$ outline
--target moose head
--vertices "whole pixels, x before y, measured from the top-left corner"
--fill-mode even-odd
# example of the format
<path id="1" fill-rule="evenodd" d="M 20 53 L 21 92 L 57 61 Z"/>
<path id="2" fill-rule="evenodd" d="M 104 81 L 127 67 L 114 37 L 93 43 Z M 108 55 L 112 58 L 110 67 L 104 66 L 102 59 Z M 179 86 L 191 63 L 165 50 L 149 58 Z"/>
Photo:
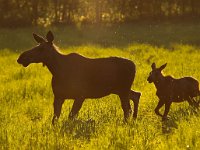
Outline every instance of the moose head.
<path id="1" fill-rule="evenodd" d="M 32 63 L 41 63 L 46 64 L 47 62 L 50 58 L 49 54 L 51 50 L 53 50 L 54 47 L 53 44 L 54 37 L 52 32 L 50 31 L 49 31 L 46 36 L 46 38 L 45 40 L 42 36 L 36 35 L 38 34 L 33 33 L 33 36 L 35 40 L 38 44 L 37 46 L 29 50 L 22 53 L 19 57 L 17 61 L 18 63 L 23 65 L 25 67 Z"/>
<path id="2" fill-rule="evenodd" d="M 156 64 L 154 62 L 151 66 L 152 70 L 150 73 L 148 79 L 146 80 L 150 83 L 154 82 L 154 83 L 159 81 L 160 78 L 162 78 L 162 74 L 161 71 L 166 67 L 167 63 L 158 68 L 156 68 Z"/>

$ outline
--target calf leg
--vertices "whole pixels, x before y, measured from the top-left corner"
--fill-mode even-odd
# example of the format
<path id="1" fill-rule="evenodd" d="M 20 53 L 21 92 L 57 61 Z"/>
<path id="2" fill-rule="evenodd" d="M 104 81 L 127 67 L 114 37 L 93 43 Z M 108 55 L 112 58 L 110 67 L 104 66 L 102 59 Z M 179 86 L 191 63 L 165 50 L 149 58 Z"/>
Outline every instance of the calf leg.
<path id="1" fill-rule="evenodd" d="M 69 114 L 69 119 L 74 119 L 77 115 L 82 106 L 84 99 L 75 99 L 70 113 Z"/>
<path id="2" fill-rule="evenodd" d="M 158 104 L 155 109 L 155 113 L 160 116 L 162 117 L 162 116 L 159 111 L 160 108 L 164 105 L 164 101 L 160 100 L 159 100 Z"/>
<path id="3" fill-rule="evenodd" d="M 126 122 L 129 117 L 132 111 L 131 108 L 130 104 L 130 100 L 129 100 L 128 96 L 120 96 L 121 104 L 124 114 L 124 119 Z"/>
<path id="4" fill-rule="evenodd" d="M 169 112 L 171 104 L 171 102 L 167 102 L 169 103 L 165 103 L 165 109 L 162 119 L 163 121 L 167 119 L 167 116 Z"/>
<path id="5" fill-rule="evenodd" d="M 54 105 L 53 103 L 54 107 L 54 115 L 52 120 L 52 124 L 54 125 L 56 120 L 58 120 L 59 116 L 60 117 L 62 105 L 64 101 L 63 99 L 56 99 L 55 97 L 54 101 Z"/>
<path id="6" fill-rule="evenodd" d="M 134 102 L 134 112 L 133 117 L 136 118 L 137 118 L 138 111 L 138 107 L 141 94 L 140 92 L 136 92 L 132 90 L 131 90 L 129 95 L 130 99 Z"/>

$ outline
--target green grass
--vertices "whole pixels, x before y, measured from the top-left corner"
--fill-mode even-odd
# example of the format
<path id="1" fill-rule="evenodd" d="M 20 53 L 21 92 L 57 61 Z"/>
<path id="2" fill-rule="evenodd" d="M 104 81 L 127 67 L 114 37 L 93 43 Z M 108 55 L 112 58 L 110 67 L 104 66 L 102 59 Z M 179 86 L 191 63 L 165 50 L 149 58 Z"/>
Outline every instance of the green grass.
<path id="1" fill-rule="evenodd" d="M 200 34 L 199 30 L 200 24 L 192 25 L 169 24 L 153 25 L 153 30 L 149 30 L 148 25 L 127 25 L 102 28 L 87 27 L 77 28 L 71 27 L 53 28 L 56 38 L 56 43 L 64 53 L 76 52 L 90 58 L 113 56 L 117 56 L 127 58 L 135 62 L 137 69 L 136 77 L 132 89 L 142 92 L 139 108 L 139 113 L 136 121 L 131 120 L 128 124 L 123 123 L 123 113 L 121 108 L 119 99 L 116 95 L 112 95 L 96 100 L 87 99 L 84 103 L 79 114 L 78 120 L 74 122 L 70 122 L 67 118 L 73 102 L 72 100 L 66 100 L 62 109 L 62 113 L 58 123 L 54 128 L 51 124 L 51 120 L 53 115 L 53 96 L 51 88 L 51 75 L 47 69 L 40 64 L 33 64 L 26 68 L 24 68 L 15 62 L 21 51 L 36 45 L 32 39 L 31 33 L 36 31 L 44 34 L 48 29 L 35 28 L 19 29 L 0 29 L 1 33 L 0 38 L 0 90 L 0 149 L 121 149 L 135 149 L 139 150 L 148 149 L 185 149 L 198 150 L 200 147 L 200 117 L 186 102 L 172 105 L 169 115 L 171 119 L 165 123 L 161 123 L 161 118 L 155 115 L 154 110 L 159 99 L 155 95 L 156 90 L 153 84 L 149 84 L 146 80 L 151 69 L 150 64 L 155 61 L 159 66 L 167 62 L 168 64 L 164 72 L 166 75 L 170 74 L 177 78 L 185 76 L 192 76 L 200 81 L 200 49 L 197 42 Z M 155 37 L 148 37 L 152 34 Z"/>

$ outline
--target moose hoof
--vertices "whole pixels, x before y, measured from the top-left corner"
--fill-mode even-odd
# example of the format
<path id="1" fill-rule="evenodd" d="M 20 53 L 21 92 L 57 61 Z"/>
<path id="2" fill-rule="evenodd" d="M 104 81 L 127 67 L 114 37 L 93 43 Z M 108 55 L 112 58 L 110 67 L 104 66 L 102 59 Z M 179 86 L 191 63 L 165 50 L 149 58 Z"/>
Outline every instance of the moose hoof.
<path id="1" fill-rule="evenodd" d="M 58 119 L 54 116 L 52 120 L 52 125 L 54 126 L 56 123 Z"/>
<path id="2" fill-rule="evenodd" d="M 137 113 L 134 113 L 133 115 L 133 119 L 136 119 L 137 117 Z"/>
<path id="3" fill-rule="evenodd" d="M 77 117 L 73 115 L 69 115 L 68 119 L 71 121 L 74 121 L 76 118 Z"/>
<path id="4" fill-rule="evenodd" d="M 162 117 L 162 121 L 165 121 L 169 120 L 169 117 Z"/>

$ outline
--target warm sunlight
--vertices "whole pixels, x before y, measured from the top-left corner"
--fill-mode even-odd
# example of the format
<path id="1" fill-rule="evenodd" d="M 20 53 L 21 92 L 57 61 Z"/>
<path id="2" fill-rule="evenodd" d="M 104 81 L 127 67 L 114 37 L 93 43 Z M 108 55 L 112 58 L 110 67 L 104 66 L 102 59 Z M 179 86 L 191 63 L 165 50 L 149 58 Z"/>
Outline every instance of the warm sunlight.
<path id="1" fill-rule="evenodd" d="M 200 72 L 200 0 L 63 0 L 0 0 L 0 127 L 0 149 L 48 149 L 64 150 L 73 149 L 94 150 L 98 149 L 119 150 L 184 150 L 195 150 L 200 149 L 200 121 L 200 94 L 199 90 Z"/>

